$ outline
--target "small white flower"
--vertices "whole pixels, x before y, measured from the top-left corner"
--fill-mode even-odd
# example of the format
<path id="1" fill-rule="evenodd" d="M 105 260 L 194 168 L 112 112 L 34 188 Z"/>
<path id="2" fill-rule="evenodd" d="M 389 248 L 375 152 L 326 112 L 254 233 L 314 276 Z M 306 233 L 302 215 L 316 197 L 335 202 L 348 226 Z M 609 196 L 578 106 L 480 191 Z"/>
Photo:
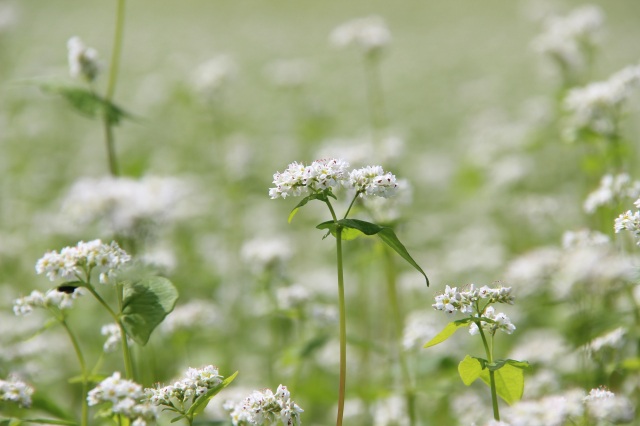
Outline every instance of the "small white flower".
<path id="1" fill-rule="evenodd" d="M 351 46 L 357 46 L 367 53 L 377 52 L 389 44 L 391 40 L 391 35 L 383 19 L 377 16 L 370 16 L 349 21 L 337 27 L 331 32 L 330 37 L 331 44 L 339 48 Z"/>
<path id="2" fill-rule="evenodd" d="M 71 76 L 75 78 L 82 78 L 92 83 L 100 72 L 100 65 L 98 61 L 98 55 L 96 50 L 92 48 L 86 47 L 79 37 L 76 36 L 69 39 L 67 43 L 69 68 Z"/>
<path id="3" fill-rule="evenodd" d="M 84 294 L 81 288 L 75 288 L 69 293 L 60 291 L 56 288 L 49 290 L 44 294 L 35 290 L 29 295 L 15 300 L 13 308 L 14 314 L 18 316 L 22 316 L 30 314 L 34 308 L 46 308 L 53 307 L 62 310 L 71 308 L 75 299 Z"/>
<path id="4" fill-rule="evenodd" d="M 619 396 L 603 388 L 592 389 L 584 399 L 585 404 L 590 418 L 594 423 L 601 421 L 605 421 L 615 424 L 632 422 L 634 418 L 634 409 L 630 400 L 623 396 Z"/>
<path id="5" fill-rule="evenodd" d="M 630 210 L 622 214 L 617 218 L 615 219 L 614 228 L 615 232 L 618 233 L 624 230 L 631 232 L 635 236 L 637 240 L 637 245 L 640 245 L 640 211 L 633 212 Z"/>
<path id="6" fill-rule="evenodd" d="M 589 194 L 584 204 L 584 210 L 588 213 L 594 213 L 598 207 L 614 204 L 626 198 L 636 199 L 640 194 L 640 181 L 632 181 L 628 174 L 623 173 L 614 176 L 608 174 L 602 177 L 599 187 L 594 191 Z"/>
<path id="7" fill-rule="evenodd" d="M 31 397 L 34 391 L 32 387 L 28 385 L 14 376 L 10 376 L 8 380 L 0 380 L 0 400 L 8 401 L 16 403 L 24 407 L 30 407 L 32 402 Z"/>
<path id="8" fill-rule="evenodd" d="M 193 83 L 196 89 L 206 94 L 211 94 L 218 91 L 232 80 L 235 76 L 237 72 L 237 66 L 231 57 L 225 54 L 221 54 L 200 65 L 195 71 L 193 77 Z"/>
<path id="9" fill-rule="evenodd" d="M 183 378 L 168 386 L 145 389 L 145 394 L 147 399 L 151 404 L 171 406 L 172 401 L 176 400 L 183 405 L 186 403 L 191 402 L 196 398 L 222 383 L 223 377 L 219 373 L 218 369 L 210 364 L 200 369 L 189 368 L 185 373 Z"/>
<path id="10" fill-rule="evenodd" d="M 349 174 L 348 186 L 355 189 L 360 196 L 369 195 L 374 195 L 386 198 L 393 196 L 396 192 L 398 186 L 395 175 L 389 172 L 385 172 L 381 166 L 368 166 L 363 168 L 354 170 Z"/>
<path id="11" fill-rule="evenodd" d="M 251 425 L 266 426 L 275 426 L 279 421 L 286 426 L 297 426 L 301 425 L 300 415 L 304 410 L 298 406 L 295 402 L 290 399 L 290 393 L 286 386 L 280 385 L 274 394 L 270 389 L 265 389 L 261 391 L 254 391 L 240 403 L 235 404 L 228 400 L 223 407 L 229 412 L 234 426 L 247 426 Z"/>

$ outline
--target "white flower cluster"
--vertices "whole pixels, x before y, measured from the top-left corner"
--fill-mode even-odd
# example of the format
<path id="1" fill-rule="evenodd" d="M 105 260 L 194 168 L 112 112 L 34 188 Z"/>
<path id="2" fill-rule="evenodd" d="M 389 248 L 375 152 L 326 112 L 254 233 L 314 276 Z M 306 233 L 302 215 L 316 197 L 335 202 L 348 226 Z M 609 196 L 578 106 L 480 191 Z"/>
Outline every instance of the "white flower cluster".
<path id="1" fill-rule="evenodd" d="M 52 282 L 60 278 L 66 280 L 76 280 L 86 278 L 94 269 L 100 273 L 100 283 L 109 284 L 110 279 L 117 270 L 121 268 L 131 260 L 131 256 L 121 249 L 115 241 L 108 245 L 103 243 L 100 239 L 87 242 L 80 241 L 75 247 L 65 247 L 60 252 L 52 251 L 47 253 L 37 261 L 35 269 L 38 274 L 45 274 Z"/>
<path id="2" fill-rule="evenodd" d="M 632 233 L 636 237 L 637 241 L 637 245 L 640 245 L 640 210 L 633 212 L 629 210 L 620 215 L 615 220 L 614 225 L 614 229 L 616 233 L 626 230 Z M 640 209 L 640 198 L 633 203 L 639 209 Z"/>
<path id="3" fill-rule="evenodd" d="M 585 393 L 581 390 L 571 390 L 559 395 L 550 395 L 538 400 L 524 400 L 520 401 L 500 412 L 502 420 L 511 425 L 526 426 L 562 426 L 572 419 L 576 419 L 582 416 L 584 412 L 584 405 L 582 400 Z"/>
<path id="4" fill-rule="evenodd" d="M 101 327 L 101 335 L 107 336 L 107 340 L 105 342 L 103 346 L 103 350 L 105 353 L 114 352 L 118 347 L 122 340 L 122 334 L 120 327 L 115 323 L 110 323 L 112 324 L 107 324 Z M 132 339 L 127 336 L 128 343 L 131 345 L 134 343 Z"/>
<path id="5" fill-rule="evenodd" d="M 614 74 L 607 81 L 595 82 L 581 88 L 571 89 L 564 101 L 564 107 L 570 114 L 568 134 L 571 139 L 575 139 L 575 134 L 581 130 L 588 130 L 606 136 L 614 136 L 617 129 L 622 107 L 634 88 L 640 84 L 640 65 L 629 66 Z"/>
<path id="6" fill-rule="evenodd" d="M 242 259 L 248 265 L 256 272 L 261 272 L 277 264 L 287 262 L 293 254 L 292 246 L 289 240 L 283 237 L 277 236 L 268 237 L 257 237 L 245 242 L 241 248 L 240 254 Z"/>
<path id="7" fill-rule="evenodd" d="M 211 364 L 200 369 L 194 368 L 190 368 L 185 372 L 185 377 L 177 381 L 172 385 L 161 387 L 145 389 L 146 398 L 154 405 L 166 405 L 172 407 L 174 402 L 177 401 L 182 405 L 188 402 L 192 399 L 194 400 L 204 394 L 210 389 L 219 385 L 225 379 L 219 373 L 218 369 Z"/>
<path id="8" fill-rule="evenodd" d="M 602 11 L 596 6 L 588 5 L 576 9 L 564 17 L 558 16 L 550 16 L 544 23 L 544 32 L 533 41 L 532 46 L 538 52 L 544 54 L 561 63 L 562 67 L 571 70 L 578 70 L 585 66 L 587 59 L 585 55 L 590 54 L 584 49 L 592 49 L 598 45 L 604 19 Z"/>
<path id="9" fill-rule="evenodd" d="M 13 307 L 14 314 L 17 316 L 22 316 L 30 314 L 35 307 L 42 307 L 46 308 L 50 307 L 54 307 L 61 310 L 66 309 L 70 309 L 73 305 L 73 300 L 83 294 L 82 290 L 80 288 L 76 288 L 70 293 L 59 291 L 57 288 L 49 290 L 45 293 L 34 290 L 30 295 L 15 300 Z"/>
<path id="10" fill-rule="evenodd" d="M 625 173 L 615 175 L 607 174 L 601 178 L 599 187 L 588 195 L 583 207 L 586 213 L 594 213 L 598 207 L 610 205 L 614 204 L 626 198 L 634 199 L 640 196 L 640 181 L 632 181 L 630 176 Z"/>
<path id="11" fill-rule="evenodd" d="M 254 391 L 242 402 L 238 404 L 228 401 L 225 403 L 224 408 L 229 412 L 234 426 L 248 426 L 252 425 L 263 426 L 274 426 L 281 423 L 286 426 L 297 426 L 301 425 L 300 415 L 304 410 L 297 405 L 290 397 L 290 393 L 286 386 L 279 385 L 275 393 L 269 389 L 265 389 L 261 391 Z"/>
<path id="12" fill-rule="evenodd" d="M 599 246 L 607 247 L 610 243 L 610 237 L 600 232 L 587 229 L 581 229 L 576 231 L 564 231 L 562 238 L 562 245 L 565 250 L 570 250 L 572 249 Z"/>
<path id="13" fill-rule="evenodd" d="M 6 380 L 0 380 L 0 400 L 9 401 L 16 403 L 24 407 L 28 407 L 32 404 L 31 395 L 35 392 L 33 388 L 20 380 L 17 377 L 11 376 Z"/>
<path id="14" fill-rule="evenodd" d="M 96 50 L 90 47 L 86 47 L 79 37 L 75 36 L 68 40 L 67 44 L 68 52 L 68 60 L 70 72 L 70 75 L 75 78 L 83 78 L 91 83 L 96 78 L 100 70 L 100 65 L 98 61 L 98 55 Z"/>
<path id="15" fill-rule="evenodd" d="M 359 195 L 374 195 L 387 198 L 395 194 L 398 187 L 395 176 L 389 172 L 384 172 L 381 166 L 369 166 L 346 173 L 349 165 L 345 160 L 339 159 L 315 160 L 309 167 L 296 162 L 290 164 L 284 172 L 274 174 L 273 184 L 277 185 L 269 190 L 269 194 L 272 199 L 290 196 L 300 196 L 330 188 L 335 188 L 342 186 L 355 189 Z"/>
<path id="16" fill-rule="evenodd" d="M 499 303 L 513 304 L 515 298 L 511 293 L 511 287 L 502 287 L 492 288 L 485 286 L 476 289 L 474 284 L 470 284 L 468 290 L 464 291 L 458 291 L 457 287 L 452 288 L 447 284 L 444 293 L 435 297 L 435 303 L 431 306 L 437 310 L 441 310 L 451 314 L 457 311 L 464 313 L 473 314 L 476 302 L 482 299 L 486 304 Z"/>
<path id="17" fill-rule="evenodd" d="M 590 418 L 594 421 L 603 420 L 609 423 L 615 424 L 628 423 L 634 420 L 634 409 L 630 401 L 626 397 L 618 396 L 602 387 L 597 389 L 592 389 L 584 399 L 585 406 Z"/>
<path id="18" fill-rule="evenodd" d="M 153 423 L 157 417 L 157 408 L 147 403 L 140 403 L 143 394 L 141 385 L 129 380 L 122 379 L 119 372 L 115 372 L 112 376 L 105 379 L 89 392 L 87 397 L 88 405 L 93 406 L 105 403 L 111 403 L 110 413 L 124 416 L 132 420 L 131 426 L 146 426 Z"/>
<path id="19" fill-rule="evenodd" d="M 378 16 L 371 16 L 363 18 L 355 19 L 347 22 L 335 28 L 330 35 L 330 43 L 339 48 L 344 48 L 350 46 L 357 46 L 367 53 L 379 52 L 383 48 L 390 43 L 391 39 L 390 33 L 383 19 Z"/>
<path id="20" fill-rule="evenodd" d="M 398 187 L 395 176 L 389 172 L 385 172 L 381 166 L 367 166 L 363 168 L 354 170 L 349 175 L 349 186 L 355 188 L 362 198 L 365 195 L 373 195 L 387 198 L 394 195 Z"/>
<path id="21" fill-rule="evenodd" d="M 167 316 L 160 326 L 160 330 L 164 333 L 170 334 L 179 330 L 206 329 L 211 326 L 220 325 L 221 317 L 218 307 L 213 303 L 203 300 L 194 300 L 179 305 Z"/>
<path id="22" fill-rule="evenodd" d="M 594 339 L 585 345 L 584 349 L 588 354 L 593 355 L 598 353 L 602 351 L 603 349 L 608 348 L 618 349 L 621 348 L 625 341 L 624 337 L 626 333 L 626 329 L 622 327 L 619 327 L 605 334 Z"/>
<path id="23" fill-rule="evenodd" d="M 193 84 L 195 89 L 205 94 L 211 94 L 218 91 L 232 80 L 237 72 L 237 67 L 235 61 L 229 56 L 225 54 L 221 54 L 200 65 L 195 71 L 193 77 Z"/>
<path id="24" fill-rule="evenodd" d="M 493 335 L 499 330 L 504 332 L 507 334 L 512 334 L 516 327 L 512 324 L 510 319 L 503 313 L 495 313 L 494 307 L 488 306 L 481 316 L 495 321 L 492 323 L 481 321 L 481 325 L 483 329 Z M 470 324 L 469 331 L 470 335 L 479 335 L 479 326 L 474 322 Z"/>
<path id="25" fill-rule="evenodd" d="M 310 64 L 303 60 L 282 60 L 271 63 L 267 66 L 265 70 L 266 75 L 275 86 L 282 88 L 297 88 L 302 86 L 308 81 L 310 72 Z"/>
<path id="26" fill-rule="evenodd" d="M 62 202 L 62 225 L 71 226 L 75 232 L 78 225 L 83 226 L 96 223 L 103 232 L 131 237 L 147 233 L 152 230 L 151 226 L 161 223 L 166 224 L 194 215 L 200 207 L 189 201 L 195 198 L 196 188 L 184 178 L 147 176 L 140 179 L 120 177 L 84 178 L 74 183 Z"/>

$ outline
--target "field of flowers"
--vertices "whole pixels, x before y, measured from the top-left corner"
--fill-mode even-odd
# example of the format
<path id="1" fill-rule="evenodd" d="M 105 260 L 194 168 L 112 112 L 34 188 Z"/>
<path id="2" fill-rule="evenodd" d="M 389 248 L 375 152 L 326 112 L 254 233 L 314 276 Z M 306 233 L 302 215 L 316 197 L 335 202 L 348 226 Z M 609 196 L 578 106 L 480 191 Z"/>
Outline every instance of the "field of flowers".
<path id="1" fill-rule="evenodd" d="M 183 425 L 526 426 L 640 424 L 640 150 L 640 3 L 636 0 L 581 2 L 576 0 L 396 1 L 139 1 L 0 0 L 0 425 Z"/>

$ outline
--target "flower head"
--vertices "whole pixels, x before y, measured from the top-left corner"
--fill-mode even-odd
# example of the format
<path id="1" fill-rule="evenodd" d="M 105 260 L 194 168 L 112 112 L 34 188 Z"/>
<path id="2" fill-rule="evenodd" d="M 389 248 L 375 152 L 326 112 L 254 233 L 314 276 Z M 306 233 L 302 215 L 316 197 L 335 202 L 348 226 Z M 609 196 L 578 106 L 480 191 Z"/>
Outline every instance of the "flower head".
<path id="1" fill-rule="evenodd" d="M 83 294 L 82 289 L 78 288 L 74 288 L 71 292 L 61 291 L 56 288 L 48 291 L 44 294 L 36 290 L 32 291 L 30 295 L 17 299 L 14 302 L 13 310 L 15 315 L 22 316 L 30 314 L 34 308 L 39 307 L 47 308 L 52 307 L 62 310 L 71 308 L 75 299 Z"/>
<path id="2" fill-rule="evenodd" d="M 29 407 L 32 401 L 30 396 L 35 392 L 33 388 L 14 376 L 10 376 L 8 380 L 0 380 L 0 400 L 9 401 L 19 404 L 20 406 Z"/>
<path id="3" fill-rule="evenodd" d="M 398 187 L 395 176 L 389 172 L 385 172 L 381 166 L 368 166 L 363 168 L 354 170 L 349 174 L 348 186 L 354 188 L 361 196 L 368 195 L 374 195 L 386 198 L 393 196 L 395 194 Z"/>
<path id="4" fill-rule="evenodd" d="M 130 380 L 122 379 L 119 372 L 115 372 L 113 375 L 105 379 L 89 392 L 87 397 L 88 405 L 92 406 L 106 403 L 110 404 L 110 414 L 116 414 L 124 416 L 134 421 L 135 425 L 145 426 L 152 423 L 157 417 L 158 413 L 156 408 L 145 402 L 140 401 L 143 395 L 142 386 Z"/>
<path id="5" fill-rule="evenodd" d="M 82 78 L 92 83 L 100 72 L 100 65 L 98 61 L 98 55 L 96 50 L 90 47 L 86 47 L 79 37 L 76 36 L 69 39 L 67 43 L 69 68 L 71 76 L 75 78 Z"/>
<path id="6" fill-rule="evenodd" d="M 200 369 L 194 368 L 189 368 L 182 379 L 176 381 L 171 385 L 161 387 L 145 389 L 146 398 L 152 405 L 164 405 L 171 406 L 176 401 L 181 405 L 194 400 L 204 394 L 210 389 L 215 387 L 222 383 L 223 377 L 219 373 L 218 369 L 210 364 Z"/>
<path id="7" fill-rule="evenodd" d="M 230 402 L 225 403 L 225 409 L 230 412 L 231 419 L 234 426 L 247 426 L 251 425 L 266 426 L 274 426 L 278 424 L 282 424 L 286 426 L 297 426 L 301 425 L 300 415 L 304 410 L 297 405 L 290 397 L 290 393 L 287 387 L 280 384 L 275 393 L 269 389 L 265 389 L 261 391 L 253 391 L 245 400 L 238 404 Z"/>
<path id="8" fill-rule="evenodd" d="M 272 199 L 279 198 L 285 198 L 288 196 L 297 196 L 306 195 L 311 192 L 315 192 L 331 188 L 336 188 L 342 184 L 346 176 L 346 170 L 349 165 L 345 160 L 332 158 L 334 159 L 324 159 L 315 161 L 309 166 L 296 162 L 291 163 L 284 172 L 278 172 L 273 175 L 275 187 L 269 189 L 269 194 Z"/>

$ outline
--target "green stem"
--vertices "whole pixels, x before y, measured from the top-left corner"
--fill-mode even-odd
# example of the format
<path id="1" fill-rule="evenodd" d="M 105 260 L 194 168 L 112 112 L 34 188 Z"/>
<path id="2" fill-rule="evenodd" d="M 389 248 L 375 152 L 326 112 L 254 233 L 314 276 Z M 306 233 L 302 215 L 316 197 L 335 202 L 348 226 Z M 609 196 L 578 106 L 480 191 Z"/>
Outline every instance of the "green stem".
<path id="1" fill-rule="evenodd" d="M 409 419 L 410 426 L 416 425 L 415 399 L 415 390 L 413 386 L 406 357 L 402 345 L 401 340 L 403 325 L 403 321 L 398 300 L 397 287 L 396 272 L 393 253 L 386 245 L 383 249 L 385 256 L 385 268 L 387 284 L 388 300 L 390 306 L 393 325 L 393 337 L 400 366 Z"/>
<path id="2" fill-rule="evenodd" d="M 494 418 L 497 421 L 501 420 L 500 419 L 495 378 L 495 371 L 489 370 L 491 393 L 493 410 Z M 488 363 L 491 364 L 493 363 L 493 354 L 492 347 L 490 350 L 483 328 L 482 330 L 481 321 L 475 322 L 478 326 L 479 331 L 482 338 L 483 344 L 486 352 Z"/>
<path id="3" fill-rule="evenodd" d="M 346 320 L 345 299 L 342 254 L 342 242 L 341 238 L 342 230 L 342 226 L 336 226 L 336 233 L 337 265 L 338 282 L 340 334 L 340 369 L 339 388 L 338 411 L 336 425 L 341 426 L 343 419 L 345 394 L 346 376 Z"/>
<path id="4" fill-rule="evenodd" d="M 86 366 L 86 363 L 77 339 L 72 331 L 64 318 L 58 318 L 60 322 L 66 331 L 71 341 L 79 363 L 81 368 L 82 376 L 82 409 L 81 426 L 88 426 L 88 403 L 87 399 L 88 389 L 88 378 Z"/>
<path id="5" fill-rule="evenodd" d="M 123 355 L 125 366 L 126 375 L 128 379 L 133 380 L 134 378 L 134 372 L 132 358 L 130 350 L 128 344 L 127 335 L 125 330 L 119 318 L 118 317 L 117 323 L 120 329 L 122 346 L 123 351 Z M 116 284 L 116 291 L 118 302 L 119 309 L 122 313 L 123 301 L 123 288 L 121 284 Z"/>
<path id="6" fill-rule="evenodd" d="M 123 37 L 125 10 L 125 0 L 118 0 L 113 47 L 110 66 L 108 84 L 106 91 L 105 100 L 106 104 L 110 105 L 115 93 L 116 86 L 123 41 Z M 113 124 L 110 117 L 108 107 L 106 107 L 103 116 L 105 138 L 110 172 L 112 176 L 118 176 L 119 172 L 115 149 L 115 144 L 113 132 Z"/>
<path id="7" fill-rule="evenodd" d="M 360 194 L 360 192 L 356 192 L 356 193 L 347 210 L 344 216 L 344 219 L 346 219 L 348 215 L 356 200 Z"/>

